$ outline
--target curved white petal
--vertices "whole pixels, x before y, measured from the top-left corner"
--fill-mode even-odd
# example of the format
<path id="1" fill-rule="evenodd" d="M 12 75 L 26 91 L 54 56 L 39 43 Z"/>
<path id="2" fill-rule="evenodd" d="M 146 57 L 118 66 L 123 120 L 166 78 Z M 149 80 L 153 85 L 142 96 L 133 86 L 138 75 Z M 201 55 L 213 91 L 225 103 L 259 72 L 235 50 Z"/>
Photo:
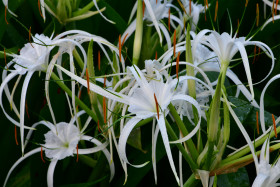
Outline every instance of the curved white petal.
<path id="1" fill-rule="evenodd" d="M 116 23 L 112 21 L 105 17 L 100 10 L 97 4 L 96 0 L 93 0 L 95 6 L 100 15 L 107 21 L 113 24 L 114 24 Z"/>
<path id="2" fill-rule="evenodd" d="M 170 148 L 168 136 L 165 124 L 165 120 L 163 115 L 160 115 L 158 120 L 157 118 L 158 125 L 161 133 L 162 138 L 166 151 L 169 162 L 174 175 L 176 180 L 179 185 L 180 183 L 180 181 L 176 171 L 174 162 L 172 156 L 171 150 Z"/>
<path id="3" fill-rule="evenodd" d="M 149 1 L 150 0 L 144 0 L 147 10 L 151 17 L 153 23 L 156 29 L 156 30 L 158 33 L 160 40 L 161 45 L 162 43 L 162 38 L 161 33 L 159 27 L 159 25 L 157 21 L 151 5 Z"/>
<path id="4" fill-rule="evenodd" d="M 22 87 L 21 97 L 20 106 L 20 135 L 21 139 L 22 153 L 24 153 L 24 124 L 25 110 L 26 100 L 26 96 L 28 85 L 32 76 L 34 72 L 35 71 L 29 71 L 26 76 Z"/>
<path id="5" fill-rule="evenodd" d="M 187 101 L 188 102 L 192 104 L 197 110 L 199 116 L 199 120 L 195 128 L 186 136 L 185 137 L 175 141 L 169 142 L 172 143 L 181 143 L 188 140 L 189 139 L 193 137 L 191 136 L 194 136 L 199 129 L 200 128 L 201 118 L 201 110 L 197 101 L 191 97 L 187 95 L 177 95 L 172 98 L 172 101 L 177 100 Z"/>
<path id="6" fill-rule="evenodd" d="M 58 160 L 57 159 L 53 159 L 50 164 L 48 169 L 47 176 L 47 181 L 48 187 L 53 187 L 53 178 L 55 167 L 57 163 Z"/>
<path id="7" fill-rule="evenodd" d="M 275 76 L 269 80 L 263 89 L 262 94 L 261 92 L 260 103 L 260 120 L 261 126 L 263 133 L 266 131 L 265 124 L 264 109 L 264 95 L 269 85 L 275 80 L 280 78 L 280 74 L 279 74 Z"/>
<path id="8" fill-rule="evenodd" d="M 12 172 L 17 166 L 19 164 L 24 160 L 30 156 L 41 151 L 41 148 L 37 148 L 27 153 L 22 157 L 16 161 L 9 171 L 7 175 L 3 186 L 6 186 L 8 180 Z"/>
<path id="9" fill-rule="evenodd" d="M 120 135 L 119 142 L 119 146 L 118 144 L 119 150 L 119 154 L 121 159 L 125 161 L 127 163 L 137 168 L 139 168 L 144 166 L 149 162 L 143 163 L 145 164 L 135 165 L 131 164 L 128 160 L 126 156 L 126 146 L 127 140 L 131 132 L 137 123 L 142 120 L 142 119 L 135 117 L 133 117 L 127 122 L 122 131 Z"/>

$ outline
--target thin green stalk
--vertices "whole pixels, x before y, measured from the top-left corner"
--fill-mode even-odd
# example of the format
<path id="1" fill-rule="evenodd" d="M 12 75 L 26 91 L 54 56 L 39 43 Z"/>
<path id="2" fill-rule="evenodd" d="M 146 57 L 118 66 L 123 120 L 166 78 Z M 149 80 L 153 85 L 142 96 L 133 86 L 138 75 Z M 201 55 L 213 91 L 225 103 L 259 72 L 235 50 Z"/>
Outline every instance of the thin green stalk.
<path id="1" fill-rule="evenodd" d="M 73 50 L 73 55 L 77 62 L 80 68 L 83 69 L 84 67 L 84 63 L 82 59 L 76 49 Z"/>
<path id="2" fill-rule="evenodd" d="M 248 145 L 245 148 L 232 155 L 221 161 L 221 165 L 225 164 L 238 159 L 246 154 L 250 152 L 250 149 Z M 269 135 L 270 140 L 274 135 L 275 137 L 275 132 L 273 131 L 271 131 L 270 135 L 268 134 L 263 137 L 257 141 L 256 140 L 254 144 L 255 148 L 256 148 L 263 144 Z M 280 133 L 280 126 L 276 128 L 277 134 Z"/>
<path id="3" fill-rule="evenodd" d="M 186 187 L 197 186 L 197 185 L 199 181 L 199 180 L 196 179 L 194 174 L 192 174 L 184 184 L 183 187 Z"/>
<path id="4" fill-rule="evenodd" d="M 198 168 L 197 164 L 193 161 L 191 157 L 186 151 L 182 145 L 181 143 L 176 143 L 178 144 L 175 144 L 179 150 L 182 154 L 185 159 L 188 163 L 193 172 L 196 172 L 196 168 L 197 170 Z M 172 141 L 174 141 L 178 140 L 178 138 L 176 134 L 173 130 L 168 121 L 166 120 L 165 120 L 167 131 Z"/>
<path id="5" fill-rule="evenodd" d="M 211 172 L 213 174 L 217 173 L 218 174 L 222 174 L 224 170 L 225 171 L 231 168 L 233 169 L 237 169 L 246 165 L 247 165 L 253 161 L 253 155 L 252 154 L 233 160 L 232 160 L 226 163 L 221 163 L 218 168 Z M 274 145 L 269 148 L 269 151 L 272 152 L 280 149 L 280 143 L 279 143 L 275 145 Z M 260 155 L 261 149 L 259 152 L 258 150 L 255 154 L 258 156 Z"/>
<path id="6" fill-rule="evenodd" d="M 184 135 L 182 136 L 187 136 L 189 133 L 186 127 L 185 126 L 185 125 L 178 114 L 175 108 L 172 104 L 169 104 L 168 109 L 169 107 L 170 112 L 174 118 L 178 127 L 182 133 Z M 188 139 L 190 140 L 186 141 L 186 144 L 191 155 L 193 159 L 194 160 L 196 161 L 199 155 L 193 142 L 192 139 Z"/>
<path id="7" fill-rule="evenodd" d="M 82 15 L 86 13 L 94 6 L 94 2 L 92 0 L 91 2 L 81 9 L 77 10 L 78 11 L 73 12 L 73 16 L 71 17 L 74 17 Z M 96 0 L 97 3 L 99 0 Z"/>
<path id="8" fill-rule="evenodd" d="M 91 116 L 94 121 L 97 122 L 98 120 L 96 116 L 91 109 L 89 109 L 87 105 L 76 96 L 75 95 L 75 100 L 76 104 L 77 104 L 90 116 Z M 51 77 L 58 85 L 59 86 L 71 97 L 72 97 L 72 91 L 64 84 L 62 80 L 60 80 L 58 76 L 54 73 L 53 74 L 52 72 Z"/>

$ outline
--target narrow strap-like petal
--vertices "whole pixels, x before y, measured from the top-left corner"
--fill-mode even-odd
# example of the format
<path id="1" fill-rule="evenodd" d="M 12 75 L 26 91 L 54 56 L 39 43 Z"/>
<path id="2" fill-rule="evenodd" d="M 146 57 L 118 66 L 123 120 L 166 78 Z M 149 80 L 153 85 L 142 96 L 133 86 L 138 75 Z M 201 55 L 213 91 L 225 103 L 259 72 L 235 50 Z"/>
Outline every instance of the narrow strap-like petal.
<path id="1" fill-rule="evenodd" d="M 48 187 L 53 187 L 53 178 L 55 167 L 57 163 L 58 160 L 57 159 L 53 159 L 50 164 L 47 172 L 47 183 Z"/>
<path id="2" fill-rule="evenodd" d="M 131 132 L 137 123 L 142 120 L 142 119 L 135 117 L 133 117 L 127 122 L 122 131 L 120 135 L 119 142 L 119 154 L 122 160 L 123 160 L 127 163 L 135 167 L 139 168 L 144 166 L 148 163 L 147 162 L 143 164 L 138 165 L 134 165 L 129 162 L 126 155 L 126 146 L 127 140 Z"/>
<path id="3" fill-rule="evenodd" d="M 27 153 L 15 162 L 14 164 L 9 171 L 7 175 L 3 186 L 5 187 L 12 172 L 17 166 L 18 165 L 24 160 L 30 156 L 41 151 L 41 148 L 37 148 Z"/>

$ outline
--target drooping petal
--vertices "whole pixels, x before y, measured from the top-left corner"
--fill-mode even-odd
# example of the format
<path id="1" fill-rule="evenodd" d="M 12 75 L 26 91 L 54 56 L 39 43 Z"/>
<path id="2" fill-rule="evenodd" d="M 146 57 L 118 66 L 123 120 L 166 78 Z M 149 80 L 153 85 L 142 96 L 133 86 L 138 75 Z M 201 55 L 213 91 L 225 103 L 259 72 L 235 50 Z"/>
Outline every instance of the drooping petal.
<path id="1" fill-rule="evenodd" d="M 26 76 L 22 87 L 21 97 L 20 106 L 20 135 L 21 139 L 22 153 L 24 153 L 24 122 L 25 112 L 26 100 L 26 96 L 28 85 L 32 76 L 34 72 L 33 71 L 29 71 Z"/>
<path id="2" fill-rule="evenodd" d="M 275 76 L 269 80 L 263 89 L 262 94 L 261 92 L 260 103 L 260 120 L 261 126 L 263 133 L 266 131 L 265 125 L 264 110 L 264 96 L 267 89 L 270 84 L 275 80 L 279 79 L 280 77 L 279 73 L 278 75 Z"/>
<path id="3" fill-rule="evenodd" d="M 93 0 L 95 6 L 99 13 L 104 19 L 110 23 L 114 24 L 116 23 L 112 21 L 105 17 L 100 10 L 97 4 L 97 1 L 95 0 Z"/>
<path id="4" fill-rule="evenodd" d="M 160 114 L 159 119 L 157 119 L 158 124 L 161 134 L 164 145 L 167 155 L 172 171 L 178 184 L 180 184 L 180 181 L 176 171 L 174 162 L 172 156 L 171 150 L 170 148 L 169 141 L 166 128 L 165 124 L 165 120 L 163 115 L 161 115 Z"/>
<path id="5" fill-rule="evenodd" d="M 119 142 L 119 146 L 118 144 L 119 150 L 119 154 L 121 159 L 125 161 L 127 163 L 135 167 L 139 168 L 145 166 L 148 162 L 138 165 L 134 165 L 129 162 L 126 156 L 126 146 L 127 140 L 131 132 L 137 123 L 142 120 L 142 119 L 135 117 L 133 117 L 127 122 L 122 131 L 120 135 Z"/>
<path id="6" fill-rule="evenodd" d="M 48 169 L 47 176 L 47 181 L 48 187 L 53 187 L 53 178 L 55 167 L 57 163 L 58 160 L 57 159 L 53 159 L 50 164 Z"/>
<path id="7" fill-rule="evenodd" d="M 17 166 L 18 165 L 24 160 L 30 156 L 41 151 L 41 148 L 37 148 L 27 153 L 15 162 L 14 164 L 9 171 L 7 175 L 3 186 L 7 186 L 6 185 L 10 176 L 12 172 Z"/>
<path id="8" fill-rule="evenodd" d="M 105 97 L 109 99 L 115 100 L 122 103 L 127 104 L 129 104 L 129 99 L 126 95 L 120 94 L 116 92 L 107 90 L 108 89 L 104 89 L 92 83 L 88 83 L 90 84 L 90 90 Z M 62 67 L 58 65 L 55 65 L 60 69 L 66 74 L 73 79 L 74 79 L 81 84 L 86 87 L 87 87 L 87 81 L 83 79 L 68 71 Z"/>

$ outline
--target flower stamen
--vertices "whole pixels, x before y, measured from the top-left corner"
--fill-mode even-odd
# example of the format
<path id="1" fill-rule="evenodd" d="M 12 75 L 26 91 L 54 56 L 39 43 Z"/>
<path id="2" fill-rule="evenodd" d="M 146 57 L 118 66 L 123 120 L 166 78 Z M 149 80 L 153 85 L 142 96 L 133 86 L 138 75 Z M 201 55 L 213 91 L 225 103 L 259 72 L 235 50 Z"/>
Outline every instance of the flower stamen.
<path id="1" fill-rule="evenodd" d="M 43 147 L 41 145 L 41 159 L 43 162 L 44 164 L 45 162 L 45 161 L 43 157 Z"/>
<path id="2" fill-rule="evenodd" d="M 275 5 L 275 1 L 273 0 L 272 13 L 272 20 L 274 24 L 274 15 Z"/>
<path id="3" fill-rule="evenodd" d="M 98 131 L 101 132 L 100 123 L 98 119 L 97 123 Z"/>
<path id="4" fill-rule="evenodd" d="M 157 56 L 157 50 L 155 53 L 155 59 L 156 61 L 158 57 Z"/>
<path id="5" fill-rule="evenodd" d="M 159 118 L 159 108 L 157 99 L 155 94 L 154 92 L 154 97 L 156 106 L 157 114 L 158 120 Z"/>
<path id="6" fill-rule="evenodd" d="M 5 6 L 5 20 L 6 24 L 9 24 L 7 20 L 7 6 Z"/>
<path id="7" fill-rule="evenodd" d="M 17 128 L 15 124 L 15 139 L 16 145 L 19 145 L 17 138 Z"/>
<path id="8" fill-rule="evenodd" d="M 41 7 L 40 0 L 38 0 L 38 4 L 39 12 L 41 17 L 44 18 L 41 11 Z"/>
<path id="9" fill-rule="evenodd" d="M 274 14 L 277 15 L 277 5 L 278 7 L 279 0 L 276 0 L 276 3 L 275 10 Z"/>
<path id="10" fill-rule="evenodd" d="M 127 33 L 124 38 L 121 45 L 123 47 L 125 41 L 128 35 L 128 33 Z"/>
<path id="11" fill-rule="evenodd" d="M 86 67 L 86 71 L 87 85 L 87 90 L 88 94 L 90 94 L 90 90 L 89 77 L 88 69 Z"/>
<path id="12" fill-rule="evenodd" d="M 255 44 L 254 51 L 254 58 L 252 63 L 253 65 L 256 59 L 256 56 L 257 46 Z"/>
<path id="13" fill-rule="evenodd" d="M 274 130 L 275 136 L 277 139 L 277 135 L 276 124 L 274 115 L 272 113 L 272 118 Z"/>
<path id="14" fill-rule="evenodd" d="M 256 26 L 260 25 L 259 24 L 259 5 L 257 2 L 256 7 Z"/>
<path id="15" fill-rule="evenodd" d="M 214 22 L 216 22 L 218 10 L 218 0 L 216 2 L 215 13 Z"/>
<path id="16" fill-rule="evenodd" d="M 170 32 L 170 9 L 169 7 L 168 16 L 168 28 Z"/>
<path id="17" fill-rule="evenodd" d="M 78 145 L 77 143 L 76 149 L 77 153 L 77 157 L 76 162 L 78 162 L 79 158 L 78 149 Z"/>
<path id="18" fill-rule="evenodd" d="M 104 124 L 108 123 L 107 122 L 107 120 L 106 117 L 107 119 L 106 114 L 106 99 L 107 98 L 103 97 L 103 108 L 104 120 Z"/>
<path id="19" fill-rule="evenodd" d="M 29 42 L 32 47 L 33 49 L 34 47 L 31 42 L 31 27 L 30 25 L 29 32 Z"/>
<path id="20" fill-rule="evenodd" d="M 122 46 L 121 39 L 121 35 L 119 35 L 119 60 L 121 63 L 121 54 Z"/>
<path id="21" fill-rule="evenodd" d="M 191 0 L 189 0 L 189 16 L 191 16 L 191 9 L 192 11 L 191 4 Z"/>
<path id="22" fill-rule="evenodd" d="M 246 0 L 245 6 L 246 8 L 248 4 L 248 0 Z"/>
<path id="23" fill-rule="evenodd" d="M 30 118 L 28 110 L 27 101 L 25 104 L 26 113 L 28 117 L 29 118 Z"/>

